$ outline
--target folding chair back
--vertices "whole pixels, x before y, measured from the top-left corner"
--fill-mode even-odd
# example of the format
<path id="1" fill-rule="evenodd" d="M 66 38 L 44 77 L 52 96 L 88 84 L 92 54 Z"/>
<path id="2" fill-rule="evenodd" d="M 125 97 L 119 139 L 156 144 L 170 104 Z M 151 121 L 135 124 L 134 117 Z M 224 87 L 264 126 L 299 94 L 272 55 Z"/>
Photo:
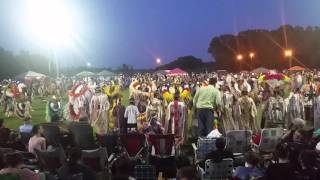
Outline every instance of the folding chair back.
<path id="1" fill-rule="evenodd" d="M 97 148 L 99 149 L 91 150 L 82 150 L 82 155 L 81 159 L 83 163 L 84 164 L 91 168 L 93 171 L 98 172 L 103 171 L 107 165 L 107 152 L 106 148 Z"/>
<path id="2" fill-rule="evenodd" d="M 228 131 L 226 136 L 227 138 L 227 148 L 231 150 L 234 153 L 246 153 L 251 144 L 252 135 L 252 131 L 246 130 L 236 130 L 232 131 Z"/>
<path id="3" fill-rule="evenodd" d="M 209 180 L 218 179 L 226 179 L 232 177 L 233 165 L 233 160 L 228 158 L 229 159 L 224 159 L 220 162 L 219 163 L 215 163 L 211 160 L 207 160 L 205 163 L 205 172 L 204 179 L 211 179 Z"/>
<path id="4" fill-rule="evenodd" d="M 120 136 L 120 139 L 122 144 L 126 150 L 129 156 L 132 157 L 136 156 L 142 151 L 145 146 L 146 140 L 145 135 L 141 134 L 124 134 Z"/>
<path id="5" fill-rule="evenodd" d="M 276 146 L 281 140 L 281 138 L 284 132 L 282 128 L 271 128 L 267 129 L 263 129 L 261 133 L 261 138 L 259 146 L 259 151 L 261 152 L 270 153 L 275 151 Z"/>
<path id="6" fill-rule="evenodd" d="M 154 166 L 150 165 L 136 165 L 134 168 L 134 175 L 137 180 L 156 180 L 156 171 Z"/>
<path id="7" fill-rule="evenodd" d="M 197 142 L 196 159 L 199 160 L 204 159 L 207 154 L 211 152 L 216 150 L 217 149 L 216 146 L 216 139 L 212 138 L 203 138 L 199 137 Z"/>
<path id="8" fill-rule="evenodd" d="M 45 140 L 46 138 L 47 145 L 52 145 L 50 146 L 58 147 L 61 143 L 60 128 L 59 130 L 58 124 L 52 123 L 44 123 L 40 125 L 43 127 L 44 131 L 43 136 L 44 134 Z"/>
<path id="9" fill-rule="evenodd" d="M 73 123 L 71 124 L 70 125 L 70 129 L 73 135 L 75 145 L 82 149 L 86 149 L 86 150 L 90 149 L 94 149 L 98 147 L 95 144 L 93 134 L 93 129 L 89 124 L 85 123 Z"/>
<path id="10" fill-rule="evenodd" d="M 172 134 L 168 134 L 166 135 L 150 135 L 149 138 L 151 145 L 155 150 L 155 155 L 164 156 L 171 156 L 172 154 L 172 148 L 173 150 L 175 140 L 174 139 L 174 135 Z"/>
<path id="11" fill-rule="evenodd" d="M 52 173 L 55 173 L 65 162 L 66 157 L 64 152 L 63 148 L 56 148 L 50 151 L 40 151 L 36 149 L 35 150 L 37 156 L 40 163 L 41 168 Z"/>
<path id="12" fill-rule="evenodd" d="M 113 153 L 117 153 L 118 147 L 119 136 L 117 135 L 102 135 L 102 136 L 97 134 L 97 138 L 99 142 L 102 147 L 106 147 L 107 149 L 108 154 L 111 155 Z"/>

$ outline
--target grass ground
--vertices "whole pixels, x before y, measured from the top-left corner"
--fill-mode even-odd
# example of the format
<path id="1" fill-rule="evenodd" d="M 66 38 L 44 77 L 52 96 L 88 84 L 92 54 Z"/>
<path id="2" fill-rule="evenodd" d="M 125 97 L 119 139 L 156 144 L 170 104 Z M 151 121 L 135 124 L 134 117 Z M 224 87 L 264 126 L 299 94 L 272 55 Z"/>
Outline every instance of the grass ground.
<path id="1" fill-rule="evenodd" d="M 46 109 L 48 97 L 43 98 L 39 97 L 35 97 L 33 100 L 32 105 L 33 111 L 31 111 L 32 119 L 32 123 L 35 124 L 46 122 L 45 118 L 46 116 Z M 24 122 L 20 119 L 19 119 L 15 116 L 9 118 L 5 117 L 5 116 L 2 110 L 1 110 L 0 114 L 0 118 L 4 118 L 5 120 L 5 126 L 11 129 L 18 129 L 18 127 Z M 122 93 L 123 100 L 122 101 L 125 106 L 129 105 L 128 104 L 129 94 L 129 89 L 125 89 Z M 262 108 L 258 106 L 258 124 L 260 124 L 260 122 L 262 114 Z M 188 123 L 190 126 L 192 123 L 192 114 L 189 110 Z M 63 105 L 67 103 L 67 98 L 63 98 L 62 103 Z"/>
<path id="2" fill-rule="evenodd" d="M 38 97 L 34 97 L 33 101 L 32 102 L 32 109 L 34 109 L 30 112 L 32 117 L 32 124 L 37 124 L 46 122 L 46 113 L 47 99 L 48 101 L 49 97 L 43 97 L 45 98 Z M 8 118 L 9 117 L 5 117 L 5 115 L 2 110 L 3 109 L 1 106 L 0 117 L 0 118 L 4 118 L 5 126 L 11 129 L 13 129 L 17 130 L 19 126 L 23 123 L 23 121 L 15 116 Z M 123 102 L 125 106 L 128 105 L 129 94 L 129 90 L 127 89 L 122 92 Z M 67 98 L 63 98 L 62 101 L 62 105 L 65 105 L 67 102 Z"/>

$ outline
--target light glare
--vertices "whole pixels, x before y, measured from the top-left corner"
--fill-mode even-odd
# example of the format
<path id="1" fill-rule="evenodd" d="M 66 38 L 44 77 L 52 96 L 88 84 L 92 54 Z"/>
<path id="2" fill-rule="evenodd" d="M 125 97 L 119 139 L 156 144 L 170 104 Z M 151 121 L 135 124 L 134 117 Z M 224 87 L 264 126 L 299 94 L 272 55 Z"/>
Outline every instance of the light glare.
<path id="1" fill-rule="evenodd" d="M 61 0 L 28 0 L 28 11 L 27 15 L 28 23 L 34 36 L 43 42 L 49 45 L 54 46 L 69 45 L 71 40 L 72 30 L 72 23 L 71 16 L 63 5 Z"/>

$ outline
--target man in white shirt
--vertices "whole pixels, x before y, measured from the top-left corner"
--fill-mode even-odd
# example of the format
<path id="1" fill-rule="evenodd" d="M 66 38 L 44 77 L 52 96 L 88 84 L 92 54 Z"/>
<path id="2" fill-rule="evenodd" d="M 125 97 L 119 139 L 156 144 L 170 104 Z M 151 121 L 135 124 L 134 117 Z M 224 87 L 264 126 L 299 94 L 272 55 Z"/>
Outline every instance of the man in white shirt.
<path id="1" fill-rule="evenodd" d="M 129 104 L 126 109 L 125 112 L 124 117 L 127 118 L 127 128 L 129 131 L 136 130 L 137 130 L 137 118 L 140 113 L 139 112 L 138 108 L 134 103 L 134 98 L 130 98 L 129 100 Z"/>

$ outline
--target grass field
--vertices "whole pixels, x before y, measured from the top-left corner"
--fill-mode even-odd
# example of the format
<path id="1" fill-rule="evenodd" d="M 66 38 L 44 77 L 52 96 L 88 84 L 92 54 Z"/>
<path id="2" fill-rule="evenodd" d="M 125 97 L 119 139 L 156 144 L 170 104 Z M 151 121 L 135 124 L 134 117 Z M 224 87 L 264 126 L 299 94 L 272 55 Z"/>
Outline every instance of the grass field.
<path id="1" fill-rule="evenodd" d="M 32 102 L 32 109 L 34 109 L 30 112 L 32 117 L 32 124 L 37 124 L 41 123 L 46 122 L 46 113 L 47 99 L 48 101 L 49 97 L 43 97 L 45 98 L 38 97 L 34 97 L 33 101 Z M 5 122 L 5 126 L 11 129 L 18 129 L 18 128 L 23 122 L 23 121 L 15 116 L 9 118 L 5 117 L 5 115 L 2 110 L 4 108 L 2 107 L 1 106 L 0 118 L 4 118 Z M 129 90 L 127 89 L 122 92 L 123 101 L 122 101 L 125 106 L 129 105 L 128 104 L 129 94 Z M 62 105 L 65 105 L 67 102 L 67 98 L 62 98 Z"/>
<path id="2" fill-rule="evenodd" d="M 46 122 L 45 118 L 46 114 L 46 109 L 48 97 L 40 98 L 42 97 L 35 97 L 33 100 L 32 105 L 33 111 L 31 111 L 32 119 L 32 124 L 37 124 L 41 123 Z M 24 122 L 20 119 L 19 119 L 15 116 L 9 118 L 5 117 L 1 106 L 0 118 L 4 118 L 5 120 L 5 126 L 11 129 L 18 129 L 18 127 Z M 125 106 L 129 105 L 128 104 L 129 94 L 129 89 L 127 89 L 122 92 L 122 101 Z M 260 106 L 256 108 L 258 108 L 258 112 L 257 123 L 260 124 L 263 109 Z M 189 110 L 188 122 L 189 126 L 189 128 L 192 123 L 192 113 Z M 64 106 L 67 102 L 67 97 L 66 97 L 62 99 L 62 103 Z"/>

